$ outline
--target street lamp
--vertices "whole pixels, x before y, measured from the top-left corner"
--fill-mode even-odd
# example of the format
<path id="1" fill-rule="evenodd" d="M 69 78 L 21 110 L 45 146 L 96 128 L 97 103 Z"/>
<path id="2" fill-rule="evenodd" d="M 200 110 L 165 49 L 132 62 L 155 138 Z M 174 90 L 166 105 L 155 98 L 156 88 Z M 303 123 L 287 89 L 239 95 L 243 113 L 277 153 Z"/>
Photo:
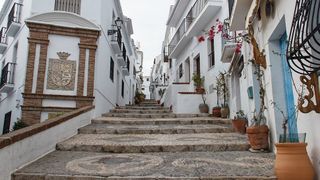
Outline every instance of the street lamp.
<path id="1" fill-rule="evenodd" d="M 117 29 L 108 30 L 108 35 L 113 35 L 114 34 L 119 30 L 120 30 L 123 23 L 123 22 L 122 18 L 121 20 L 119 16 L 115 21 L 115 25 L 111 25 L 114 26 L 118 27 L 117 28 Z"/>

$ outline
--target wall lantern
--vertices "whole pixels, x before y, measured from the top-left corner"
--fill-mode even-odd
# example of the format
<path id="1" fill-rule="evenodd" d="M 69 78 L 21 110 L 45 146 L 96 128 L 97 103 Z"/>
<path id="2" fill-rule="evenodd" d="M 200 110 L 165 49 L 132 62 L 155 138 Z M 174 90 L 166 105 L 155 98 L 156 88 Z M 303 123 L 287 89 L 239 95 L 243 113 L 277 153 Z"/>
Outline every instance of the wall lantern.
<path id="1" fill-rule="evenodd" d="M 117 29 L 108 30 L 108 35 L 112 35 L 116 33 L 116 32 L 120 30 L 123 23 L 123 20 L 118 17 L 115 21 L 115 25 L 111 25 L 114 27 L 117 27 Z"/>

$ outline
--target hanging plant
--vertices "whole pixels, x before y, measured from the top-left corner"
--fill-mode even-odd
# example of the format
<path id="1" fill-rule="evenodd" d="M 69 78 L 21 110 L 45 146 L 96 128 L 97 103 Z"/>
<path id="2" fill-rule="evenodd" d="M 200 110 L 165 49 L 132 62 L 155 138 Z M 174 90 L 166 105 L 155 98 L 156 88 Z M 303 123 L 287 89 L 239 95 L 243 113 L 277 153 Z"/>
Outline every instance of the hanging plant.
<path id="1" fill-rule="evenodd" d="M 198 37 L 198 42 L 200 43 L 205 41 L 206 37 L 211 40 L 214 39 L 215 35 L 222 33 L 221 34 L 222 38 L 227 41 L 235 41 L 237 44 L 237 46 L 235 50 L 236 53 L 240 53 L 241 52 L 242 44 L 244 41 L 250 43 L 250 39 L 247 33 L 239 33 L 234 35 L 230 35 L 229 32 L 229 28 L 228 21 L 222 22 L 218 19 L 216 20 L 216 24 L 214 25 L 202 35 Z"/>

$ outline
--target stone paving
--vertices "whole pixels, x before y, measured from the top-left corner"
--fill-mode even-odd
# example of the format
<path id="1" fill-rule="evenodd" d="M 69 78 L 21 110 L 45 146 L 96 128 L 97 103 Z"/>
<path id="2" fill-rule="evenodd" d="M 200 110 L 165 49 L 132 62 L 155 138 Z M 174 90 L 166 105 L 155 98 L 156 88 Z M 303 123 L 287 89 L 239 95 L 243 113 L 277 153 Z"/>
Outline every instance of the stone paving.
<path id="1" fill-rule="evenodd" d="M 163 108 L 151 100 L 139 106 L 133 106 L 119 107 L 102 117 L 92 120 L 92 124 L 79 129 L 79 134 L 63 142 L 57 144 L 57 151 L 51 153 L 31 164 L 19 170 L 13 174 L 13 180 L 100 180 L 104 179 L 113 180 L 161 179 L 165 180 L 222 179 L 242 180 L 257 179 L 275 179 L 273 169 L 274 154 L 270 153 L 264 153 L 254 154 L 247 151 L 249 147 L 246 135 L 234 134 L 230 120 L 209 117 L 205 114 L 199 115 L 177 115 L 170 112 L 168 108 Z"/>
<path id="2" fill-rule="evenodd" d="M 198 124 L 190 125 L 181 125 L 173 126 L 169 124 L 157 125 L 135 125 L 134 127 L 130 125 L 121 125 L 99 124 L 92 124 L 88 126 L 83 128 L 79 128 L 79 133 L 84 134 L 179 134 L 202 133 L 228 133 L 233 132 L 233 129 L 232 129 L 226 125 L 202 124 L 196 125 Z"/>
<path id="3" fill-rule="evenodd" d="M 183 179 L 203 177 L 203 178 L 218 177 L 229 177 L 225 179 L 239 178 L 241 177 L 245 178 L 260 179 L 257 177 L 274 179 L 273 174 L 273 155 L 269 153 L 261 154 L 253 154 L 246 151 L 238 152 L 199 152 L 169 153 L 150 153 L 128 154 L 113 154 L 103 153 L 81 152 L 72 152 L 56 151 L 20 170 L 15 173 L 17 177 L 22 176 L 39 174 L 39 176 L 54 175 L 59 175 L 67 177 L 74 176 L 83 176 L 99 178 L 100 177 L 110 178 L 121 177 L 147 177 L 156 179 L 163 178 L 179 178 Z"/>

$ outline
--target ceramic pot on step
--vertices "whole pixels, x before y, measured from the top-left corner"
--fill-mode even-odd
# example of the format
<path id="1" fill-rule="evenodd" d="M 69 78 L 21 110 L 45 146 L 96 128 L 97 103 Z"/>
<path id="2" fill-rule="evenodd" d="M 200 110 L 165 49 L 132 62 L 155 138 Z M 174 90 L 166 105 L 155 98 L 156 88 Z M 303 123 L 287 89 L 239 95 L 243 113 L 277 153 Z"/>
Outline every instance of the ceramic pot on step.
<path id="1" fill-rule="evenodd" d="M 208 113 L 209 112 L 209 108 L 207 104 L 200 104 L 199 107 L 200 112 L 203 113 Z"/>
<path id="2" fill-rule="evenodd" d="M 247 127 L 246 130 L 249 140 L 251 148 L 254 150 L 264 150 L 268 149 L 269 145 L 268 147 L 269 141 L 268 142 L 269 131 L 268 126 L 264 125 L 260 126 L 255 126 Z"/>
<path id="3" fill-rule="evenodd" d="M 315 176 L 315 173 L 311 162 L 308 156 L 306 149 L 307 144 L 305 143 L 277 143 L 279 144 L 275 144 L 277 151 L 275 165 L 275 172 L 278 179 L 279 180 L 291 180 L 295 179 L 300 180 L 313 180 Z"/>

